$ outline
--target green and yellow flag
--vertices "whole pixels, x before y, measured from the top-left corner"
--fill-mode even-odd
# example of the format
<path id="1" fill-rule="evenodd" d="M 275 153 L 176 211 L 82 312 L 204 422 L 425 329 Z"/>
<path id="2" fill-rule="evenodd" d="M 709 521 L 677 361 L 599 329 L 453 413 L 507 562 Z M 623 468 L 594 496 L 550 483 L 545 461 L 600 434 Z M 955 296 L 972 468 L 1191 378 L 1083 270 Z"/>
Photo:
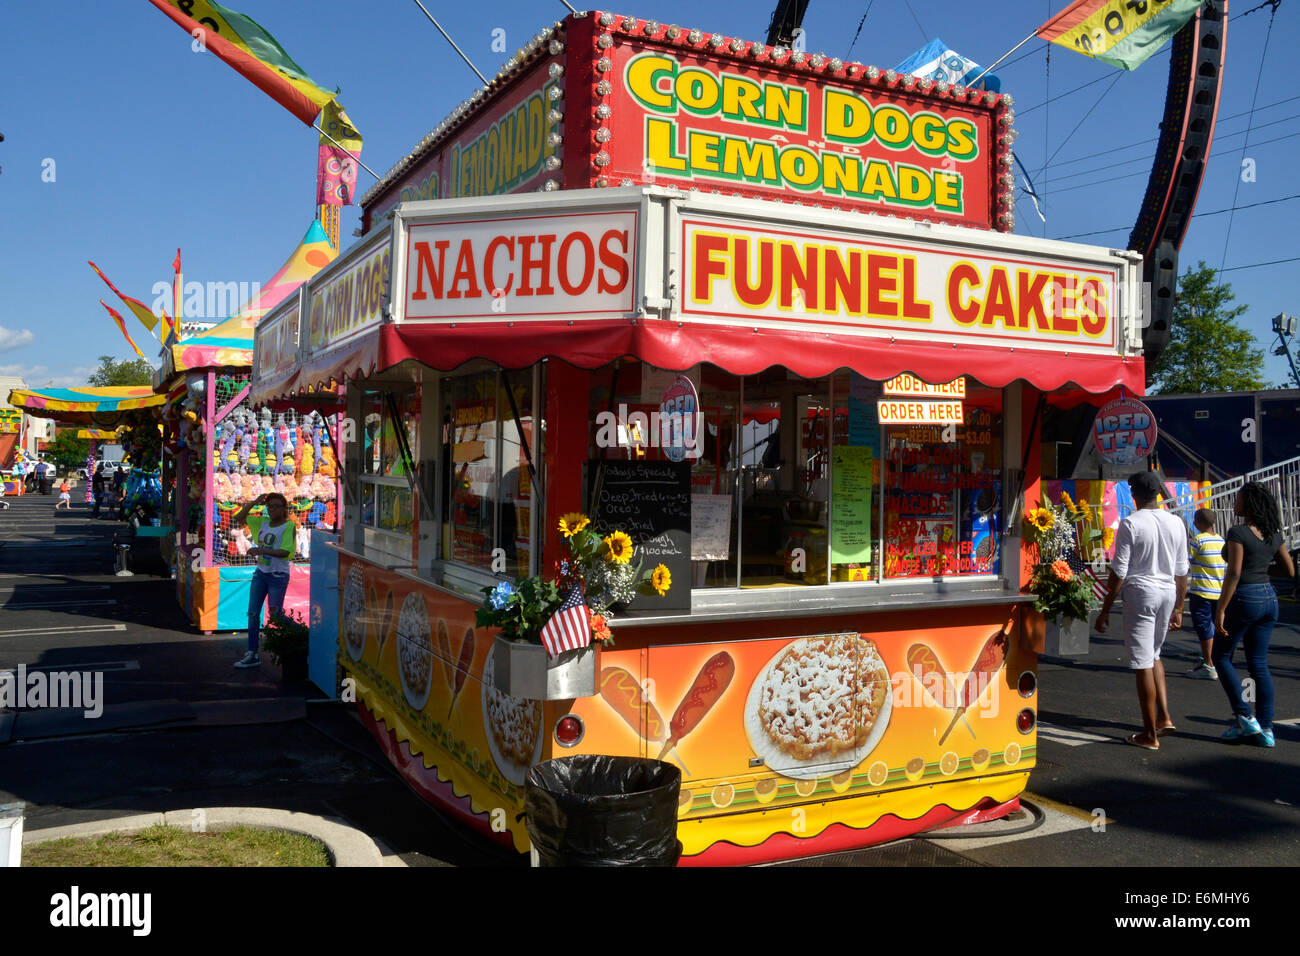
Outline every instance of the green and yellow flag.
<path id="1" fill-rule="evenodd" d="M 1196 13 L 1204 0 L 1078 0 L 1041 26 L 1035 33 L 1041 38 L 1126 70 L 1134 70 L 1155 53 Z"/>

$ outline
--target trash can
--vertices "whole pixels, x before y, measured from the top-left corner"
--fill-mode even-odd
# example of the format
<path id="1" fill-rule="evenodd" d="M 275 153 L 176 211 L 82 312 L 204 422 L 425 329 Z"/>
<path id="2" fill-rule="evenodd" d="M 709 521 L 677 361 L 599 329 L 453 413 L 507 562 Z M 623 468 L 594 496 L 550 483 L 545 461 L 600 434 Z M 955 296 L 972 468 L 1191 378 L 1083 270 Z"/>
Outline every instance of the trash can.
<path id="1" fill-rule="evenodd" d="M 653 759 L 599 755 L 581 755 L 545 761 L 530 769 L 526 779 L 525 809 L 527 829 L 540 866 L 676 866 L 683 848 L 676 835 L 681 773 L 677 766 Z"/>
<path id="2" fill-rule="evenodd" d="M 21 865 L 21 856 L 24 812 L 25 804 L 21 802 L 0 805 L 0 867 L 17 867 Z"/>

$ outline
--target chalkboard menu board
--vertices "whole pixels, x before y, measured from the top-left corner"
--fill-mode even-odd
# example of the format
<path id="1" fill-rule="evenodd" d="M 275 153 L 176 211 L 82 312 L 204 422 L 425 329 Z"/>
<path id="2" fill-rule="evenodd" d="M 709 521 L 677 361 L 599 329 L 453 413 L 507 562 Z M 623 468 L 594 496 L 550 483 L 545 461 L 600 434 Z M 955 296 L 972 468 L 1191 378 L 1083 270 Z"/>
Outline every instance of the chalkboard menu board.
<path id="1" fill-rule="evenodd" d="M 594 529 L 603 535 L 615 530 L 625 531 L 632 539 L 637 552 L 633 562 L 644 561 L 643 570 L 649 570 L 662 562 L 669 570 L 672 581 L 668 594 L 662 597 L 638 594 L 629 607 L 619 613 L 631 616 L 689 612 L 690 606 L 691 580 L 691 513 L 690 462 L 606 460 L 592 460 L 587 463 L 587 511 Z"/>

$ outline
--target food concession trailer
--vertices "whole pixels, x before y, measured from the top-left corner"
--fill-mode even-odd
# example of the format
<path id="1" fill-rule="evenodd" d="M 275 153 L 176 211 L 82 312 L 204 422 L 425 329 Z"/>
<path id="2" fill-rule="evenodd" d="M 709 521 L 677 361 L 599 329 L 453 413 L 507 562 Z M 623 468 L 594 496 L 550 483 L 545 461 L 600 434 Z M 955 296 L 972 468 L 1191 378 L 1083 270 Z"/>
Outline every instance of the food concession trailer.
<path id="1" fill-rule="evenodd" d="M 575 15 L 545 34 L 367 196 L 368 235 L 307 287 L 295 360 L 270 375 L 255 365 L 253 399 L 290 401 L 347 381 L 339 655 L 365 723 L 414 789 L 472 828 L 526 852 L 522 781 L 536 761 L 581 752 L 662 757 L 683 768 L 679 829 L 686 864 L 758 862 L 860 847 L 931 828 L 1010 813 L 1035 763 L 1039 621 L 1032 612 L 1020 519 L 1039 496 L 1037 433 L 1046 393 L 1142 391 L 1138 258 L 1131 253 L 1011 235 L 1005 184 L 1010 100 L 693 31 L 599 13 Z M 614 614 L 615 643 L 598 654 L 588 692 L 506 694 L 492 631 L 474 626 L 484 586 L 554 572 L 564 554 L 556 524 L 574 511 L 630 534 L 642 555 L 672 572 L 667 596 L 638 598 Z M 547 140 L 528 179 L 533 94 L 549 105 Z M 725 183 L 727 156 L 741 166 L 752 170 Z M 521 187 L 535 194 L 472 195 Z"/>

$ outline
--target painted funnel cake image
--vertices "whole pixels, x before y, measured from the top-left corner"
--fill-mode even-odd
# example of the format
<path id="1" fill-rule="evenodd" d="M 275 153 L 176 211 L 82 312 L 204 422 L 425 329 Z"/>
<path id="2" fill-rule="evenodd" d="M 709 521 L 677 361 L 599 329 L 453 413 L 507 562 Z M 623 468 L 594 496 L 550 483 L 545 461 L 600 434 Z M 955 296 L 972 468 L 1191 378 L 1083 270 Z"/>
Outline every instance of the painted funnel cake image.
<path id="1" fill-rule="evenodd" d="M 768 767 L 788 777 L 809 780 L 834 775 L 857 766 L 877 746 L 888 724 L 892 710 L 891 679 L 874 643 L 853 633 L 800 638 L 780 650 L 762 670 L 752 685 L 746 702 L 745 725 L 752 748 Z"/>
<path id="2" fill-rule="evenodd" d="M 365 607 L 364 582 L 360 566 L 354 564 L 350 569 L 344 586 L 342 608 L 345 643 L 349 656 L 355 661 L 359 661 L 363 654 L 367 637 Z"/>
<path id="3" fill-rule="evenodd" d="M 429 696 L 432 681 L 433 663 L 432 635 L 425 600 L 421 594 L 413 592 L 406 596 L 400 611 L 397 628 L 397 651 L 400 677 L 404 694 L 409 705 L 417 711 L 422 710 Z"/>
<path id="4" fill-rule="evenodd" d="M 497 768 L 506 779 L 519 786 L 523 786 L 528 770 L 541 758 L 543 713 L 541 701 L 516 698 L 498 690 L 494 684 L 495 664 L 493 655 L 489 654 L 484 667 L 481 696 L 484 724 L 490 751 Z"/>

